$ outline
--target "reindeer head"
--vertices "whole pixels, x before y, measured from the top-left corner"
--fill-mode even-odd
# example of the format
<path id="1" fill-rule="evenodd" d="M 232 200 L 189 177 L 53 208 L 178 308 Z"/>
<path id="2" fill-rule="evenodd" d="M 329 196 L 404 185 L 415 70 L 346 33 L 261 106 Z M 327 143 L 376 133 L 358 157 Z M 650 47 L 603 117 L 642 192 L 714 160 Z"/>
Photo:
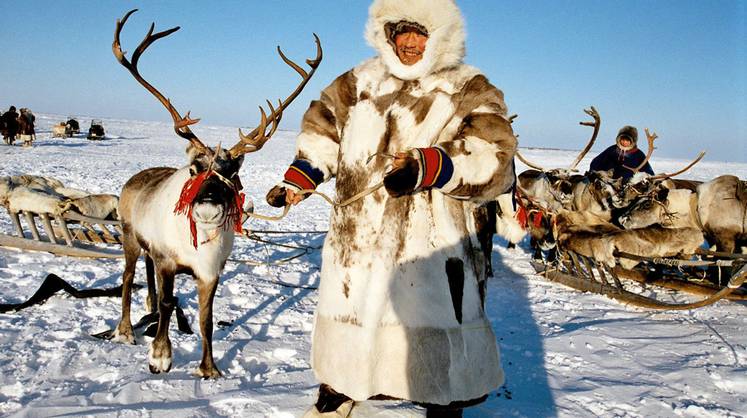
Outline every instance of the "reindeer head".
<path id="1" fill-rule="evenodd" d="M 628 207 L 618 219 L 619 223 L 626 229 L 636 229 L 643 228 L 666 221 L 669 216 L 666 205 L 669 193 L 669 188 L 660 185 L 660 186 L 651 191 L 647 194 L 642 196 Z"/>
<path id="2" fill-rule="evenodd" d="M 260 105 L 261 120 L 259 125 L 246 136 L 239 128 L 239 141 L 229 149 L 213 148 L 205 146 L 191 130 L 190 126 L 198 123 L 200 119 L 192 119 L 189 112 L 183 117 L 166 97 L 140 75 L 137 64 L 142 54 L 152 43 L 177 31 L 178 27 L 155 33 L 153 23 L 146 36 L 133 53 L 130 61 L 126 58 L 120 43 L 120 33 L 127 20 L 138 9 L 133 9 L 117 22 L 112 50 L 118 61 L 132 74 L 134 78 L 166 107 L 174 122 L 174 130 L 177 135 L 189 141 L 188 153 L 189 157 L 189 178 L 185 183 L 175 211 L 187 215 L 192 223 L 208 227 L 218 224 L 225 225 L 230 219 L 239 222 L 242 196 L 238 193 L 241 188 L 238 173 L 244 159 L 244 154 L 257 151 L 266 143 L 275 132 L 281 119 L 283 110 L 297 97 L 315 72 L 322 58 L 322 51 L 319 39 L 315 34 L 317 50 L 317 58 L 305 60 L 312 70 L 308 72 L 286 57 L 278 46 L 278 52 L 283 61 L 301 75 L 302 79 L 297 88 L 284 100 L 278 100 L 277 109 L 268 100 L 269 116 Z"/>
<path id="3" fill-rule="evenodd" d="M 195 223 L 197 228 L 210 229 L 220 226 L 238 222 L 243 199 L 239 191 L 242 187 L 238 173 L 244 159 L 243 154 L 233 158 L 230 153 L 219 146 L 207 153 L 191 145 L 186 149 L 189 157 L 189 164 L 188 168 L 189 178 L 185 183 L 175 209 L 176 212 L 185 214 Z"/>

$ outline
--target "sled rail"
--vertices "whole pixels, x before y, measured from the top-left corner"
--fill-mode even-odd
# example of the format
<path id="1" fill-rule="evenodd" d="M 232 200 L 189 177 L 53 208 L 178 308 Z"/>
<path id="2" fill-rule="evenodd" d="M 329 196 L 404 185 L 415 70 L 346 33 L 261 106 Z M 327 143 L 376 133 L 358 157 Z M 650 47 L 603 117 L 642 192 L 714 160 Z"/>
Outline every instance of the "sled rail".
<path id="1" fill-rule="evenodd" d="M 78 257 L 105 258 L 123 258 L 123 251 L 119 248 L 110 248 L 114 245 L 121 247 L 122 228 L 119 221 L 115 221 L 89 217 L 70 211 L 60 214 L 39 213 L 31 211 L 13 212 L 7 207 L 5 207 L 15 231 L 13 235 L 0 233 L 0 246 L 10 247 L 26 250 L 48 252 L 59 255 Z"/>
<path id="2" fill-rule="evenodd" d="M 558 266 L 546 266 L 542 264 L 535 264 L 535 269 L 544 277 L 554 282 L 560 283 L 580 291 L 597 293 L 626 304 L 644 308 L 663 310 L 689 310 L 710 305 L 722 299 L 739 300 L 747 300 L 747 296 L 739 288 L 747 278 L 747 265 L 741 265 L 738 271 L 731 276 L 727 285 L 719 289 L 693 284 L 682 280 L 651 279 L 643 272 L 627 270 L 617 267 L 613 268 L 600 264 L 589 258 L 570 251 L 564 251 Z M 686 303 L 677 303 L 665 302 L 652 297 L 637 293 L 626 287 L 624 280 L 631 280 L 637 282 L 643 286 L 656 285 L 671 289 L 690 291 L 705 296 L 702 300 Z M 667 259 L 665 265 L 672 266 L 736 266 L 733 260 L 718 260 L 718 262 L 694 262 L 697 260 L 687 260 Z"/>

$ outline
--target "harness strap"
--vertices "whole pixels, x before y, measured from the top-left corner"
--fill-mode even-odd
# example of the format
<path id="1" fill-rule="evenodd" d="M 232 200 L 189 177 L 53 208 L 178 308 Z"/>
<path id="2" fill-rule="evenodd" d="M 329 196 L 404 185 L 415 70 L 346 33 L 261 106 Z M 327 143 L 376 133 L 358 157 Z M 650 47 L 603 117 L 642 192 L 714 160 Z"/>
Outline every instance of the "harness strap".
<path id="1" fill-rule="evenodd" d="M 700 218 L 698 210 L 698 196 L 696 192 L 693 192 L 690 197 L 690 202 L 689 200 L 690 208 L 690 218 L 697 226 L 702 232 L 703 229 L 703 225 Z"/>

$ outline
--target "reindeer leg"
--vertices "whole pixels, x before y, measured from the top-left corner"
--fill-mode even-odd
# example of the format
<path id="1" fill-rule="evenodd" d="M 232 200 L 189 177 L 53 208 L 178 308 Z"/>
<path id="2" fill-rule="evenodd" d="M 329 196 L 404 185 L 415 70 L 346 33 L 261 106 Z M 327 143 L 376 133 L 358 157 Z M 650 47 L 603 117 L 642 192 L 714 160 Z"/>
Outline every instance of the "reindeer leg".
<path id="1" fill-rule="evenodd" d="M 209 281 L 197 280 L 199 302 L 200 328 L 202 336 L 202 360 L 198 370 L 195 373 L 202 378 L 217 378 L 222 375 L 215 365 L 212 354 L 213 313 L 213 301 L 218 283 L 218 278 L 216 277 Z"/>
<path id="2" fill-rule="evenodd" d="M 152 373 L 168 372 L 171 368 L 172 364 L 172 346 L 168 334 L 171 315 L 175 306 L 175 301 L 173 295 L 173 289 L 175 272 L 171 270 L 159 265 L 157 275 L 159 287 L 158 291 L 159 303 L 158 309 L 159 313 L 159 320 L 156 335 L 150 346 L 149 353 L 149 368 Z"/>
<path id="3" fill-rule="evenodd" d="M 121 318 L 119 323 L 113 334 L 114 341 L 132 344 L 135 344 L 134 333 L 130 317 L 132 285 L 134 280 L 136 263 L 142 249 L 130 229 L 126 224 L 124 227 L 123 244 L 125 259 L 125 267 L 122 278 L 122 289 Z"/>
<path id="4" fill-rule="evenodd" d="M 729 253 L 734 253 L 736 249 L 736 245 L 735 234 L 725 231 L 718 231 L 713 233 L 713 240 L 716 247 L 717 251 Z M 724 286 L 729 280 L 732 274 L 736 272 L 732 267 L 718 267 L 714 266 L 708 269 L 708 279 L 717 286 Z"/>
<path id="5" fill-rule="evenodd" d="M 158 308 L 157 303 L 158 297 L 155 284 L 155 277 L 154 264 L 152 259 L 149 254 L 146 253 L 145 257 L 146 275 L 147 286 L 148 292 L 146 300 L 146 307 L 150 313 L 156 312 Z"/>
<path id="6" fill-rule="evenodd" d="M 533 254 L 532 256 L 533 260 L 543 262 L 544 260 L 540 244 L 538 242 L 535 238 L 531 238 L 530 241 L 530 246 L 533 250 Z"/>

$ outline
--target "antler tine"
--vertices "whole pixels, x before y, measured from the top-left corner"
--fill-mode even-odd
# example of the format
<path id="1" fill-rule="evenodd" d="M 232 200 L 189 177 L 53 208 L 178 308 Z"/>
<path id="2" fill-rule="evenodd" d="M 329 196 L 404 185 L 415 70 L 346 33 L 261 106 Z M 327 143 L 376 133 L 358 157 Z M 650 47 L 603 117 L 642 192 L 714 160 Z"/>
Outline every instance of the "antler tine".
<path id="1" fill-rule="evenodd" d="M 584 157 L 589 151 L 592 147 L 596 139 L 600 129 L 601 122 L 601 118 L 594 106 L 591 106 L 590 109 L 584 109 L 585 114 L 586 113 L 594 119 L 594 121 L 583 121 L 579 124 L 586 126 L 591 126 L 594 128 L 592 136 L 588 142 L 586 146 L 582 151 L 576 158 L 569 168 L 569 170 L 575 170 L 577 166 Z"/>
<path id="2" fill-rule="evenodd" d="M 147 34 L 135 50 L 132 55 L 131 61 L 127 59 L 121 48 L 120 36 L 122 29 L 131 15 L 139 9 L 133 9 L 126 13 L 122 19 L 118 19 L 116 23 L 114 39 L 112 45 L 112 51 L 119 63 L 128 70 L 135 79 L 164 105 L 170 114 L 174 122 L 174 130 L 177 135 L 190 141 L 192 145 L 210 155 L 212 152 L 209 148 L 205 146 L 189 128 L 189 126 L 198 123 L 200 119 L 191 119 L 189 111 L 183 118 L 169 100 L 152 85 L 141 76 L 137 67 L 138 61 L 147 48 L 156 41 L 173 33 L 179 30 L 179 26 L 173 28 L 158 32 L 154 34 L 155 23 L 152 23 Z"/>
<path id="3" fill-rule="evenodd" d="M 270 137 L 274 134 L 278 127 L 283 115 L 282 111 L 281 109 L 278 113 L 277 111 L 277 117 L 273 120 L 273 124 L 270 131 L 266 136 L 269 138 Z M 276 112 L 271 103 L 268 99 L 267 102 L 271 112 L 274 113 Z M 278 98 L 279 108 L 282 106 L 282 102 Z"/>
<path id="4" fill-rule="evenodd" d="M 268 119 L 263 107 L 259 107 L 261 114 L 261 121 L 258 127 L 258 133 L 253 136 L 244 135 L 240 128 L 239 130 L 239 136 L 241 140 L 234 148 L 236 148 L 240 145 L 241 149 L 239 154 L 257 151 L 270 139 L 277 129 L 282 118 L 282 111 L 277 111 L 268 99 L 267 103 L 269 107 L 271 114 L 276 114 L 276 117 L 272 121 L 269 134 L 266 132 Z M 279 104 L 282 104 L 279 99 Z"/>
<path id="5" fill-rule="evenodd" d="M 654 145 L 654 140 L 658 138 L 658 135 L 655 133 L 651 134 L 647 128 L 645 128 L 645 133 L 647 137 L 648 146 L 648 150 L 646 155 L 644 161 L 640 163 L 637 167 L 634 168 L 623 165 L 623 167 L 627 169 L 632 171 L 633 173 L 637 173 L 647 164 L 651 157 L 654 150 L 656 149 Z"/>
<path id="6" fill-rule="evenodd" d="M 696 164 L 702 160 L 706 153 L 705 151 L 701 151 L 697 157 L 688 165 L 682 169 L 676 172 L 668 174 L 662 174 L 651 177 L 652 180 L 659 180 L 674 177 L 679 175 L 687 171 L 691 168 Z"/>
<path id="7" fill-rule="evenodd" d="M 295 90 L 284 100 L 280 100 L 277 108 L 270 107 L 270 113 L 267 119 L 273 123 L 269 134 L 265 132 L 266 124 L 257 127 L 247 135 L 240 132 L 240 141 L 230 149 L 230 153 L 234 158 L 246 153 L 256 151 L 262 147 L 270 138 L 276 130 L 283 111 L 300 93 L 314 74 L 323 58 L 323 52 L 319 38 L 315 33 L 314 36 L 317 49 L 317 53 L 315 58 L 305 60 L 306 64 L 312 69 L 308 72 L 300 66 L 285 56 L 279 46 L 277 49 L 281 59 L 301 76 L 302 80 Z"/>
<path id="8" fill-rule="evenodd" d="M 529 167 L 536 170 L 543 172 L 544 172 L 548 171 L 544 169 L 544 168 L 529 161 L 517 150 L 515 154 L 518 159 L 523 163 Z"/>

